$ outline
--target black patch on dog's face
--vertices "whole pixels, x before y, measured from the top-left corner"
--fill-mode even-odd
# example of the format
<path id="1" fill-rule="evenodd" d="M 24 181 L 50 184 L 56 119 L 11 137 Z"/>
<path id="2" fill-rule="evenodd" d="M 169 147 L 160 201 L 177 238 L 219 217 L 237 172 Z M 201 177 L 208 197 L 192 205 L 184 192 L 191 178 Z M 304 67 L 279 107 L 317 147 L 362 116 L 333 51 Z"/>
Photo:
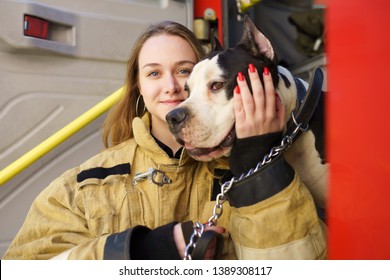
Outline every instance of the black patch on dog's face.
<path id="1" fill-rule="evenodd" d="M 243 35 L 239 43 L 235 47 L 224 50 L 216 37 L 212 36 L 212 51 L 204 59 L 210 59 L 217 55 L 218 55 L 218 65 L 225 74 L 223 78 L 227 81 L 225 88 L 228 99 L 232 98 L 234 88 L 236 85 L 236 78 L 239 72 L 240 72 L 244 75 L 250 89 L 252 90 L 250 83 L 248 72 L 248 68 L 249 64 L 254 64 L 259 74 L 260 78 L 263 84 L 263 70 L 266 66 L 271 73 L 275 90 L 277 87 L 279 80 L 277 65 L 277 58 L 269 41 L 259 30 L 255 25 L 250 18 L 246 16 L 244 19 L 244 26 Z M 289 88 L 291 84 L 285 85 Z"/>
<path id="2" fill-rule="evenodd" d="M 286 87 L 286 88 L 290 88 L 291 87 L 291 83 L 290 81 L 284 74 L 280 73 L 279 74 L 280 76 L 284 82 L 284 83 Z"/>
<path id="3" fill-rule="evenodd" d="M 234 88 L 236 85 L 236 77 L 240 71 L 244 75 L 250 89 L 251 89 L 250 81 L 248 73 L 248 68 L 249 64 L 253 64 L 256 68 L 259 74 L 260 78 L 263 84 L 263 76 L 262 74 L 265 67 L 268 67 L 273 79 L 274 85 L 276 89 L 279 79 L 277 69 L 277 63 L 273 60 L 270 59 L 265 56 L 254 57 L 247 52 L 243 46 L 240 45 L 232 49 L 229 49 L 219 54 L 218 61 L 220 68 L 224 69 L 226 76 L 225 78 L 227 82 L 226 86 L 227 94 L 229 99 L 232 97 Z M 225 70 L 229 68 L 229 71 Z"/>

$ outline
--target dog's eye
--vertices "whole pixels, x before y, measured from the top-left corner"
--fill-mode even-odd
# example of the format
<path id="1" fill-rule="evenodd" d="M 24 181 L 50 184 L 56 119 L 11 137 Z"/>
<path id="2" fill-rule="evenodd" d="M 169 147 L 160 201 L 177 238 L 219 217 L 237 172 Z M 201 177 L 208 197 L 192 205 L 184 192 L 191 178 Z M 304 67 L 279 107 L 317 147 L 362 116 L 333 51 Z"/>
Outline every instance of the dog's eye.
<path id="1" fill-rule="evenodd" d="M 215 91 L 220 89 L 223 88 L 225 83 L 223 82 L 214 82 L 211 86 L 211 90 Z"/>

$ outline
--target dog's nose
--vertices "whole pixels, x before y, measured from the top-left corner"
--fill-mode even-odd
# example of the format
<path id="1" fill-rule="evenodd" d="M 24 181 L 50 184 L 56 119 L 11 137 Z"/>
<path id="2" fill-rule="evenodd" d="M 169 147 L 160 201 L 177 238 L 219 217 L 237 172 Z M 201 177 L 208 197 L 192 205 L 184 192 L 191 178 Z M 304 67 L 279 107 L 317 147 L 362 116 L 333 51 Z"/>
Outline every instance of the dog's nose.
<path id="1" fill-rule="evenodd" d="M 177 128 L 180 127 L 180 124 L 183 124 L 186 119 L 188 115 L 187 109 L 183 108 L 177 108 L 173 110 L 166 115 L 166 119 L 170 126 L 171 127 Z"/>

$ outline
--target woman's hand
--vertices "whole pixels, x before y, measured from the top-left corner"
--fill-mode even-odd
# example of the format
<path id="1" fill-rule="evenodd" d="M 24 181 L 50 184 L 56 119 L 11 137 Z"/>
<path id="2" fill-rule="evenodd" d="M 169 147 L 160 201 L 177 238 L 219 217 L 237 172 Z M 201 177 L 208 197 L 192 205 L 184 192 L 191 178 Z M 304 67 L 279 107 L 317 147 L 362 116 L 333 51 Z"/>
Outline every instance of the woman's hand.
<path id="1" fill-rule="evenodd" d="M 174 240 L 179 254 L 182 260 L 184 257 L 184 255 L 187 244 L 185 243 L 185 239 L 184 235 L 191 235 L 192 231 L 183 232 L 182 224 L 180 223 L 179 223 L 174 226 L 173 233 Z M 214 259 L 214 257 L 216 250 L 216 245 L 217 240 L 212 240 L 214 241 L 211 241 L 205 253 L 204 254 L 204 259 Z M 206 225 L 205 227 L 205 231 L 214 231 L 220 234 L 224 233 L 225 232 L 225 228 L 218 226 L 212 226 Z M 189 236 L 186 238 L 188 239 L 191 237 Z"/>
<path id="2" fill-rule="evenodd" d="M 214 238 L 210 243 L 210 244 L 206 251 L 204 258 L 206 260 L 211 260 L 215 259 L 215 255 L 217 247 L 217 240 Z M 214 231 L 218 233 L 219 234 L 221 234 L 225 233 L 225 228 L 224 228 L 220 226 L 212 226 L 206 225 L 205 227 L 205 231 Z"/>
<path id="3" fill-rule="evenodd" d="M 279 97 L 275 92 L 271 75 L 267 68 L 264 68 L 263 78 L 264 82 L 264 89 L 263 87 L 258 73 L 253 64 L 249 64 L 248 72 L 252 89 L 252 95 L 244 76 L 240 71 L 237 78 L 237 85 L 234 92 L 234 108 L 236 120 L 236 130 L 237 138 L 245 138 L 247 137 L 261 135 L 269 133 L 282 131 L 284 127 L 285 113 L 285 109 Z"/>

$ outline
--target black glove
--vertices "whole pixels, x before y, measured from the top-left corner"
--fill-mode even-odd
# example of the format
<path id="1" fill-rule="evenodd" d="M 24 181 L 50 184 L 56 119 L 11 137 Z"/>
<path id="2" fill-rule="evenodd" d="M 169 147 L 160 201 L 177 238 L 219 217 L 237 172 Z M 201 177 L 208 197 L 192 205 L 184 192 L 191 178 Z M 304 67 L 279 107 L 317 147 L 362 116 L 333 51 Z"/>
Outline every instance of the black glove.
<path id="1" fill-rule="evenodd" d="M 145 226 L 137 226 L 118 233 L 111 234 L 107 238 L 104 249 L 104 259 L 117 260 L 141 259 L 145 260 L 172 259 L 180 259 L 179 253 L 177 251 L 173 236 L 173 228 L 178 222 L 173 222 L 152 230 Z"/>
<path id="2" fill-rule="evenodd" d="M 284 159 L 283 155 L 279 155 L 269 163 L 262 167 L 256 172 L 235 183 L 234 186 L 227 195 L 231 206 L 237 207 L 243 207 L 255 204 L 264 200 L 272 196 L 281 191 L 290 184 L 294 177 L 295 173 L 293 169 Z M 276 132 L 263 135 L 250 137 L 237 140 L 232 150 L 230 160 L 230 168 L 235 178 L 239 178 L 243 174 L 247 174 L 250 169 L 255 168 L 257 164 L 263 160 L 264 156 L 270 152 L 271 148 L 279 145 L 282 138 L 282 132 Z"/>
<path id="3" fill-rule="evenodd" d="M 271 133 L 262 135 L 239 139 L 237 139 L 232 149 L 229 162 L 231 171 L 235 177 L 239 177 L 242 174 L 246 174 L 251 168 L 255 168 L 258 163 L 262 161 L 265 155 L 269 152 L 272 147 L 279 145 L 282 138 L 282 132 Z"/>
<path id="4" fill-rule="evenodd" d="M 119 233 L 111 234 L 107 239 L 104 250 L 104 259 L 119 260 L 129 259 L 136 260 L 179 260 L 180 256 L 177 250 L 173 235 L 173 229 L 177 222 L 173 222 L 152 230 L 145 226 L 137 226 Z M 216 238 L 217 245 L 215 255 L 216 258 L 220 256 L 222 251 L 223 241 L 222 235 L 219 234 L 213 231 L 205 231 L 197 241 L 197 246 L 191 253 L 192 259 L 203 259 L 210 243 Z M 188 245 L 191 236 L 193 232 L 193 226 L 192 222 L 183 222 L 181 225 L 186 245 Z"/>
<path id="5" fill-rule="evenodd" d="M 233 186 L 227 194 L 230 205 L 237 208 L 253 205 L 262 201 L 278 193 L 286 188 L 292 181 L 294 179 L 295 173 L 294 169 L 285 161 L 283 155 L 279 155 L 269 163 L 263 166 L 257 171 L 237 182 Z"/>

